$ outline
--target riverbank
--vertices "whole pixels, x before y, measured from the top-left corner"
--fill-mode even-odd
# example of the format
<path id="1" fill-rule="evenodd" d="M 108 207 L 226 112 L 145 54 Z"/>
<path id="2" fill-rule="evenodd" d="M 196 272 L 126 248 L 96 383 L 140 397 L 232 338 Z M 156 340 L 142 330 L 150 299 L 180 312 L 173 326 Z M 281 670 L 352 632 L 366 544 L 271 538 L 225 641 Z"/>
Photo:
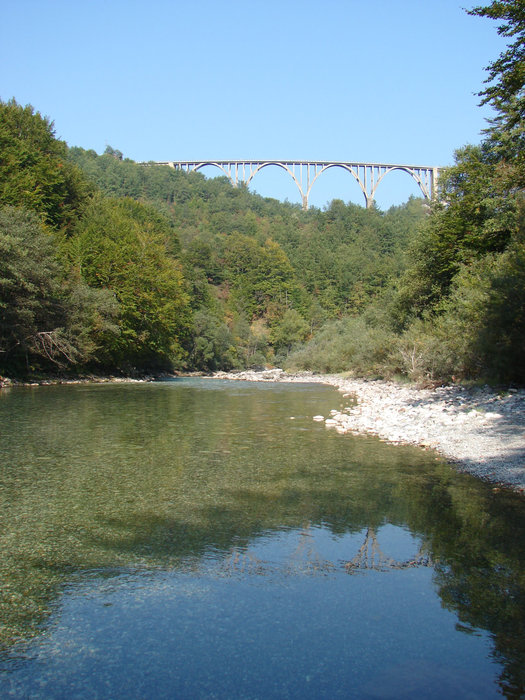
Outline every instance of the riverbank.
<path id="1" fill-rule="evenodd" d="M 428 449 L 434 449 L 459 469 L 498 486 L 508 487 L 519 493 L 525 493 L 525 389 L 511 389 L 498 391 L 487 386 L 472 388 L 449 386 L 426 389 L 384 381 L 372 381 L 345 378 L 339 375 L 316 375 L 309 373 L 288 374 L 280 370 L 268 370 L 263 372 L 215 373 L 214 377 L 257 381 L 313 382 L 333 385 L 343 394 L 343 406 L 335 406 L 328 416 L 312 417 L 324 421 L 326 426 L 343 434 L 373 434 L 390 443 L 416 445 Z"/>
<path id="2" fill-rule="evenodd" d="M 50 377 L 25 379 L 13 379 L 0 376 L 0 388 L 42 386 L 47 386 L 61 384 L 118 383 L 140 383 L 156 381 L 173 376 L 172 374 L 163 374 L 161 375 L 145 375 L 140 377 L 136 377 L 105 375 L 106 376 L 91 375 L 68 377 L 63 376 L 59 377 Z"/>

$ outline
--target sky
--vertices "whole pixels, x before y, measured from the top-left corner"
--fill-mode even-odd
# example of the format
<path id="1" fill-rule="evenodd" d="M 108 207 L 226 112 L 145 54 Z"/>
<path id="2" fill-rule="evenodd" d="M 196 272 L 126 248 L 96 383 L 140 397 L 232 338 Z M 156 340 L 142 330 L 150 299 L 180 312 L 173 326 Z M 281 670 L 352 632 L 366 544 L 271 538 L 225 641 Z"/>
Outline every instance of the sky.
<path id="1" fill-rule="evenodd" d="M 464 11 L 479 3 L 469 0 L 184 0 L 0 0 L 0 100 L 29 104 L 54 122 L 56 136 L 69 144 L 102 153 L 108 145 L 136 161 L 239 159 L 351 161 L 437 166 L 452 165 L 455 150 L 468 143 L 479 143 L 491 108 L 478 106 L 487 66 L 506 46 L 492 20 L 470 16 Z M 363 195 L 350 174 L 333 168 L 322 175 L 311 190 L 310 204 L 324 208 L 334 197 L 364 205 Z M 272 166 L 257 174 L 249 188 L 264 195 L 299 203 L 301 197 L 289 174 Z M 399 171 L 388 174 L 377 189 L 376 202 L 382 210 L 421 193 L 410 176 Z M 218 176 L 218 169 L 203 170 L 207 176 Z"/>

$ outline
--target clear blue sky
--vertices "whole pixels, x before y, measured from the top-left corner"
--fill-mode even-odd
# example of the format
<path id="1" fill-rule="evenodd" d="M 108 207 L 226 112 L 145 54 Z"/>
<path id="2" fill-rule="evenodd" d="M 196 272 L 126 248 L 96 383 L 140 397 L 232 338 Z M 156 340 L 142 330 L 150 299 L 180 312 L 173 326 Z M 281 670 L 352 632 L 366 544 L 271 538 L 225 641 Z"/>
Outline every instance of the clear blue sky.
<path id="1" fill-rule="evenodd" d="M 479 4 L 472 0 L 124 0 L 2 0 L 0 7 L 0 98 L 31 105 L 54 121 L 57 136 L 71 145 L 103 152 L 108 144 L 135 160 L 252 159 L 353 160 L 442 166 L 452 163 L 454 150 L 466 143 L 478 143 L 489 109 L 477 107 L 487 64 L 498 56 L 504 46 L 493 21 L 467 15 L 463 8 Z M 323 207 L 333 196 L 363 204 L 362 196 L 350 175 L 332 169 L 316 182 L 310 202 Z M 254 179 L 252 188 L 264 195 L 299 202 L 298 191 L 283 170 L 269 167 Z M 415 183 L 404 173 L 392 173 L 380 184 L 376 200 L 383 209 L 418 193 Z"/>

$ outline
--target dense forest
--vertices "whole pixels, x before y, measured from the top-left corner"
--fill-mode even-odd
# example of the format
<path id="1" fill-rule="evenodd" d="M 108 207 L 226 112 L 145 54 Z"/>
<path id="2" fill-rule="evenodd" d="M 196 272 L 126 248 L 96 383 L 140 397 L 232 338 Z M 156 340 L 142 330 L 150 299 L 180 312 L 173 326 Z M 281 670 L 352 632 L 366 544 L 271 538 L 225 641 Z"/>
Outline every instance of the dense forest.
<path id="1" fill-rule="evenodd" d="M 487 87 L 479 96 L 496 110 L 481 143 L 458 149 L 454 164 L 441 175 L 439 198 L 431 205 L 417 198 L 385 212 L 335 200 L 323 210 L 309 209 L 252 194 L 246 187 L 232 187 L 226 178 L 207 179 L 199 173 L 184 173 L 165 166 L 136 164 L 111 146 L 102 154 L 67 145 L 55 137 L 53 123 L 29 105 L 0 101 L 0 374 L 19 376 L 52 373 L 198 371 L 265 366 L 344 372 L 376 377 L 404 377 L 421 382 L 473 380 L 523 383 L 525 379 L 524 96 L 525 11 L 519 0 L 509 0 L 474 9 L 470 13 L 500 21 L 498 32 L 509 39 L 507 50 L 488 68 Z"/>

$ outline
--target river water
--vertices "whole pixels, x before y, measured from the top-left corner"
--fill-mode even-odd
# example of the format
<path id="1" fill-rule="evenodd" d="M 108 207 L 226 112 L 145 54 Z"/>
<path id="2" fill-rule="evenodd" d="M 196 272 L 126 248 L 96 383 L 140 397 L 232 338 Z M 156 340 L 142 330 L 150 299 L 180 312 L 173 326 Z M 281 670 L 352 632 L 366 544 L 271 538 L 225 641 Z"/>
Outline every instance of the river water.
<path id="1" fill-rule="evenodd" d="M 311 419 L 341 405 L 340 395 L 331 386 L 252 383 L 193 378 L 146 384 L 84 385 L 18 388 L 0 393 L 0 498 L 1 504 L 0 697 L 22 698 L 465 698 L 522 697 L 524 692 L 525 546 L 525 507 L 522 499 L 455 472 L 432 452 L 385 445 L 376 438 L 341 436 Z"/>

